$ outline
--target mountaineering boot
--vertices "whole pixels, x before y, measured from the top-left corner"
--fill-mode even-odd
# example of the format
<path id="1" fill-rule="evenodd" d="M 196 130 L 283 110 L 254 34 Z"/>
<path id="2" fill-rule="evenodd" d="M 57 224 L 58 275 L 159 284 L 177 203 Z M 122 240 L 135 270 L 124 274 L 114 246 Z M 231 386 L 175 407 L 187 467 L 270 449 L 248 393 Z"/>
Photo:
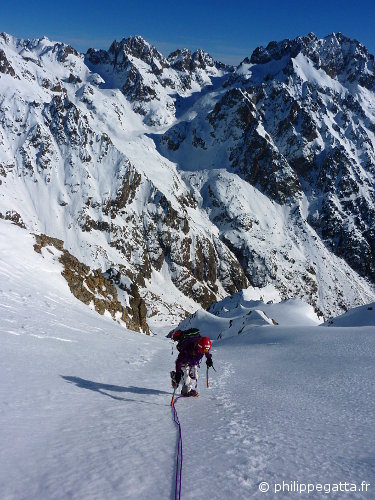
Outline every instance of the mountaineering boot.
<path id="1" fill-rule="evenodd" d="M 182 390 L 181 393 L 182 396 L 185 397 L 198 397 L 199 395 L 199 393 L 195 390 L 186 391 Z"/>
<path id="2" fill-rule="evenodd" d="M 189 389 L 184 385 L 181 390 L 181 395 L 183 396 L 187 396 L 189 391 Z"/>

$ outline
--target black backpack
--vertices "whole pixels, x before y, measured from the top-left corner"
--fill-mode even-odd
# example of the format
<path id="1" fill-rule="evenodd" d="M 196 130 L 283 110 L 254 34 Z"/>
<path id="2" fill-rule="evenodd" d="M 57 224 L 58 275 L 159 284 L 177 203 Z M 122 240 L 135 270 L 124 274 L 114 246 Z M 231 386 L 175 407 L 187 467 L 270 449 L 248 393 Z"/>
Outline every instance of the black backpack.
<path id="1" fill-rule="evenodd" d="M 181 330 L 176 331 L 172 336 L 172 340 L 176 342 L 177 342 L 177 350 L 180 352 L 185 349 L 187 345 L 193 342 L 194 342 L 201 337 L 199 329 L 195 328 L 189 328 L 191 329 L 181 331 Z"/>

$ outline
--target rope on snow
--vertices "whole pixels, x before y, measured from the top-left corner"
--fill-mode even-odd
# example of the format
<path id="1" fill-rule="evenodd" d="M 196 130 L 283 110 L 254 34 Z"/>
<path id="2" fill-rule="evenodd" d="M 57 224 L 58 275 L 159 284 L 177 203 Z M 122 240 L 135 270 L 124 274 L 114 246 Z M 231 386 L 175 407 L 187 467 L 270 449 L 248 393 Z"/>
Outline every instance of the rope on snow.
<path id="1" fill-rule="evenodd" d="M 175 489 L 175 500 L 180 500 L 181 496 L 182 471 L 183 456 L 182 447 L 182 434 L 181 427 L 176 408 L 175 406 L 177 401 L 182 396 L 178 396 L 174 401 L 172 406 L 173 410 L 173 419 L 178 427 L 178 440 L 177 449 L 176 466 Z"/>

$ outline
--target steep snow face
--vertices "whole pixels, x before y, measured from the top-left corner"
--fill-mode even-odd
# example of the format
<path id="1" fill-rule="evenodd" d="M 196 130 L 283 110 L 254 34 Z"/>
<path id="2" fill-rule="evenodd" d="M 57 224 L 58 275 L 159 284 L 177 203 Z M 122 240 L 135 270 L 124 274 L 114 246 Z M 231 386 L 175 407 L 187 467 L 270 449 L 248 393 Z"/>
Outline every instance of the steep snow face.
<path id="1" fill-rule="evenodd" d="M 344 314 L 337 317 L 333 318 L 326 322 L 325 322 L 323 326 L 348 327 L 354 327 L 371 326 L 375 327 L 375 302 L 368 304 L 351 309 Z"/>
<path id="2" fill-rule="evenodd" d="M 188 49 L 178 50 L 174 52 L 166 59 L 152 46 L 140 36 L 125 38 L 119 42 L 114 41 L 108 51 L 89 49 L 84 59 L 90 69 L 100 74 L 104 80 L 104 86 L 108 88 L 119 88 L 128 97 L 135 111 L 143 116 L 146 123 L 161 126 L 170 124 L 174 120 L 176 96 L 187 96 L 194 92 L 198 92 L 204 87 L 211 84 L 211 78 L 221 76 L 232 69 L 222 64 L 214 61 L 210 55 L 201 50 L 197 50 L 192 54 Z"/>
<path id="3" fill-rule="evenodd" d="M 282 298 L 299 297 L 307 301 L 326 316 L 345 308 L 349 304 L 361 304 L 371 301 L 373 296 L 373 287 L 361 277 L 342 259 L 331 253 L 307 219 L 306 214 L 309 208 L 309 203 L 305 197 L 287 205 L 278 204 L 236 174 L 223 169 L 210 170 L 195 172 L 185 172 L 185 177 L 197 193 L 195 197 L 200 200 L 201 205 L 207 212 L 211 221 L 219 230 L 220 238 L 237 257 L 251 285 L 255 287 L 263 287 L 268 283 L 275 283 Z"/>

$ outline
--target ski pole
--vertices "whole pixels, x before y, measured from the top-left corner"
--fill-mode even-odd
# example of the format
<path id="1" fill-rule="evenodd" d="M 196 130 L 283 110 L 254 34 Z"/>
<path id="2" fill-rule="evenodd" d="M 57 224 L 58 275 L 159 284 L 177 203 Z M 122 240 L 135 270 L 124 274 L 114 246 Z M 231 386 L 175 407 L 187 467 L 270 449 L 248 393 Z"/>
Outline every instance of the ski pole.
<path id="1" fill-rule="evenodd" d="M 208 367 L 207 365 L 206 374 L 206 386 L 208 389 L 209 385 L 208 372 Z"/>

